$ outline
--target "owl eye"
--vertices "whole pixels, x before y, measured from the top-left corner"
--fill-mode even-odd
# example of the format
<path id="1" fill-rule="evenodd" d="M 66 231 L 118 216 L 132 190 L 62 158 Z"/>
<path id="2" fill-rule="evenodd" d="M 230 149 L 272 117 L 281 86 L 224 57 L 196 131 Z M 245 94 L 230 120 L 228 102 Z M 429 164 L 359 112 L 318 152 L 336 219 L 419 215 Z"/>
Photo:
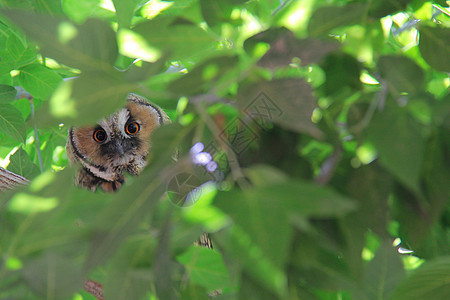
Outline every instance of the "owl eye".
<path id="1" fill-rule="evenodd" d="M 126 127 L 126 133 L 132 135 L 134 135 L 138 133 L 140 128 L 138 123 L 136 122 L 131 122 L 133 123 L 129 123 Z"/>
<path id="2" fill-rule="evenodd" d="M 101 143 L 105 141 L 107 137 L 107 136 L 106 132 L 102 129 L 98 129 L 94 131 L 93 138 L 96 142 Z"/>

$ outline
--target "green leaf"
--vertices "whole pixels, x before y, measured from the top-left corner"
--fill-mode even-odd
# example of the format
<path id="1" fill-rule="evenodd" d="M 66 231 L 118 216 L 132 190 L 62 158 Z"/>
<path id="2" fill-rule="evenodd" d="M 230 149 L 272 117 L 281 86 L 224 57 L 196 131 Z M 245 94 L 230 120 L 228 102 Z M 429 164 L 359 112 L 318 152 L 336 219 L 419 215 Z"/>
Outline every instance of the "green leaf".
<path id="1" fill-rule="evenodd" d="M 32 289 L 47 299 L 64 299 L 71 296 L 82 288 L 83 282 L 83 274 L 79 263 L 66 257 L 64 257 L 55 253 L 48 252 L 37 257 L 26 263 L 22 272 L 27 284 Z"/>
<path id="2" fill-rule="evenodd" d="M 261 122 L 264 126 L 270 123 L 275 123 L 287 129 L 293 130 L 297 132 L 304 132 L 310 134 L 315 137 L 320 137 L 322 133 L 311 120 L 311 116 L 313 111 L 316 106 L 316 101 L 311 87 L 307 82 L 302 79 L 276 79 L 271 81 L 262 81 L 247 86 L 243 85 L 240 86 L 237 95 L 238 104 L 246 111 L 249 116 Z"/>
<path id="3" fill-rule="evenodd" d="M 286 295 L 286 286 L 287 280 L 286 275 L 281 268 L 277 267 L 264 253 L 260 247 L 252 241 L 251 237 L 239 226 L 232 226 L 232 227 L 214 234 L 215 240 L 220 244 L 220 249 L 224 249 L 224 252 L 227 256 L 227 261 L 233 262 L 236 267 L 240 267 L 245 271 L 244 274 L 249 274 L 269 291 L 279 296 Z"/>
<path id="4" fill-rule="evenodd" d="M 351 224 L 358 224 L 357 228 L 366 231 L 368 228 L 375 233 L 381 236 L 385 234 L 387 224 L 388 224 L 389 209 L 388 204 L 389 197 L 392 187 L 392 179 L 386 171 L 382 169 L 378 163 L 374 162 L 356 169 L 348 179 L 348 194 L 358 201 L 358 211 L 349 216 Z M 356 238 L 352 235 L 351 239 Z"/>
<path id="5" fill-rule="evenodd" d="M 412 272 L 398 287 L 394 295 L 393 299 L 406 300 L 439 299 L 445 299 L 448 297 L 450 290 L 450 256 L 443 256 L 426 262 L 420 267 Z"/>
<path id="6" fill-rule="evenodd" d="M 370 124 L 368 129 L 367 136 L 368 140 L 374 145 L 377 151 L 382 165 L 400 181 L 415 192 L 419 192 L 419 177 L 421 169 L 423 156 L 423 149 L 424 147 L 419 124 L 411 117 L 405 109 L 399 108 L 392 105 L 388 105 L 385 110 L 376 114 Z"/>
<path id="7" fill-rule="evenodd" d="M 33 0 L 36 11 L 41 11 L 50 14 L 60 14 L 62 13 L 61 0 Z"/>
<path id="8" fill-rule="evenodd" d="M 378 250 L 373 258 L 366 267 L 364 277 L 362 295 L 356 296 L 354 297 L 358 299 L 365 299 L 369 300 L 376 299 L 399 299 L 397 298 L 391 298 L 398 284 L 404 278 L 404 271 L 401 259 L 397 251 L 390 242 L 385 242 Z"/>
<path id="9" fill-rule="evenodd" d="M 196 299 L 199 300 L 207 300 L 211 299 L 211 298 L 203 288 L 199 286 L 196 286 L 191 284 L 181 291 L 181 299 L 184 300 Z"/>
<path id="10" fill-rule="evenodd" d="M 76 26 L 66 19 L 27 11 L 13 10 L 2 10 L 2 13 L 9 18 L 15 23 L 26 33 L 28 37 L 36 41 L 40 47 L 43 54 L 69 66 L 87 70 L 98 69 L 109 70 L 116 59 L 118 54 L 116 35 L 109 25 L 102 21 L 95 19 L 88 20 L 82 25 Z"/>
<path id="11" fill-rule="evenodd" d="M 220 253 L 208 248 L 195 246 L 191 246 L 186 252 L 178 256 L 177 255 L 177 260 L 185 266 L 189 274 L 191 282 L 208 290 L 220 289 L 222 288 L 229 287 L 230 278 L 226 267 Z"/>
<path id="12" fill-rule="evenodd" d="M 301 39 L 296 38 L 292 32 L 283 27 L 284 28 L 272 28 L 257 34 L 247 39 L 244 43 L 244 49 L 248 52 L 252 52 L 259 43 L 270 43 L 270 48 L 258 62 L 258 65 L 267 68 L 274 69 L 277 67 L 286 66 L 290 64 L 295 57 L 300 58 L 302 65 L 307 65 L 318 62 L 328 53 L 339 48 L 339 44 L 333 40 L 324 40 L 311 38 Z"/>
<path id="13" fill-rule="evenodd" d="M 36 58 L 36 51 L 28 45 L 24 44 L 15 34 L 11 34 L 8 38 L 6 47 L 6 51 L 1 55 L 3 60 L 8 62 L 12 67 L 16 69 L 28 64 L 32 63 Z"/>
<path id="14" fill-rule="evenodd" d="M 311 17 L 310 21 L 308 25 L 308 31 L 311 36 L 321 36 L 328 35 L 333 29 L 344 26 L 352 25 L 359 22 L 366 14 L 367 4 L 359 3 L 352 3 L 342 7 L 334 6 L 322 7 L 316 10 Z"/>
<path id="15" fill-rule="evenodd" d="M 389 14 L 393 14 L 392 15 L 396 12 L 400 10 L 404 10 L 407 6 L 409 2 L 413 2 L 410 0 L 378 0 L 380 1 L 376 1 L 370 2 L 369 11 L 369 15 L 372 17 L 377 18 L 375 19 L 381 18 Z"/>
<path id="16" fill-rule="evenodd" d="M 195 55 L 199 56 L 207 51 L 212 50 L 217 44 L 215 37 L 209 33 L 197 26 L 188 22 L 180 21 L 172 17 L 158 17 L 140 24 L 133 29 L 138 33 L 141 34 L 149 43 L 152 46 L 160 49 L 162 53 L 170 53 L 173 59 L 182 59 L 191 57 Z"/>
<path id="17" fill-rule="evenodd" d="M 324 88 L 326 95 L 330 95 L 337 92 L 346 87 L 348 87 L 355 91 L 362 89 L 362 84 L 360 80 L 361 69 L 361 65 L 356 58 L 351 55 L 343 53 L 332 53 L 325 58 L 321 65 L 322 69 L 325 71 L 326 81 L 324 84 Z"/>
<path id="18" fill-rule="evenodd" d="M 142 62 L 142 66 L 136 66 L 136 64 L 132 64 L 126 72 L 125 77 L 129 82 L 143 81 L 149 78 L 158 73 L 162 72 L 165 67 L 165 60 L 166 59 L 162 58 L 153 63 L 146 62 Z"/>
<path id="19" fill-rule="evenodd" d="M 4 133 L 10 137 L 15 139 L 21 142 L 25 142 L 26 133 L 26 129 L 25 122 L 22 117 L 21 112 L 13 106 L 9 104 L 0 103 L 0 131 Z"/>
<path id="20" fill-rule="evenodd" d="M 68 16 L 73 20 L 78 23 L 82 22 L 92 14 L 101 2 L 101 0 L 62 0 L 62 6 L 65 13 Z"/>
<path id="21" fill-rule="evenodd" d="M 310 183 L 295 180 L 287 180 L 283 182 L 254 188 L 246 191 L 233 190 L 228 192 L 218 193 L 213 204 L 230 215 L 236 223 L 240 225 L 248 233 L 251 238 L 276 265 L 281 267 L 284 263 L 286 258 L 286 251 L 291 235 L 291 230 L 289 226 L 288 215 L 295 215 L 308 218 L 332 217 L 342 216 L 351 211 L 355 208 L 354 202 L 350 199 L 337 193 L 330 189 Z M 276 249 L 271 245 L 277 244 Z M 270 218 L 263 217 L 270 216 Z"/>
<path id="22" fill-rule="evenodd" d="M 216 1 L 200 0 L 201 9 L 203 17 L 207 23 L 209 27 L 213 27 L 224 22 L 230 21 L 231 14 L 233 9 L 233 5 L 227 1 Z"/>
<path id="23" fill-rule="evenodd" d="M 210 85 L 218 81 L 226 72 L 235 67 L 238 61 L 237 56 L 223 56 L 210 59 L 198 65 L 191 71 L 187 74 L 175 80 L 169 84 L 167 89 L 176 94 L 177 95 L 192 95 L 199 94 L 206 91 Z"/>
<path id="24" fill-rule="evenodd" d="M 399 97 L 404 92 L 413 94 L 421 91 L 424 83 L 425 75 L 422 69 L 412 60 L 405 56 L 388 55 L 390 56 L 381 56 L 378 62 L 378 67 L 382 76 L 386 80 L 390 90 L 394 97 Z"/>
<path id="25" fill-rule="evenodd" d="M 33 163 L 27 153 L 21 147 L 10 157 L 10 163 L 8 166 L 8 170 L 17 174 L 21 175 L 26 178 L 30 180 L 36 176 L 40 173 L 38 166 Z"/>
<path id="26" fill-rule="evenodd" d="M 54 71 L 47 68 L 39 64 L 33 64 L 20 68 L 19 81 L 23 88 L 24 88 L 34 96 L 34 97 L 42 99 L 47 99 L 53 92 L 62 80 L 61 76 Z"/>
<path id="27" fill-rule="evenodd" d="M 120 249 L 116 255 L 112 258 L 108 267 L 105 271 L 106 279 L 101 281 L 104 287 L 104 295 L 106 299 L 143 299 L 144 295 L 150 291 L 155 277 L 151 270 L 151 267 L 155 260 L 154 254 L 157 243 L 156 239 L 150 239 L 144 235 L 137 234 L 122 244 Z"/>
<path id="28" fill-rule="evenodd" d="M 67 122 L 74 125 L 86 124 L 93 123 L 106 116 L 112 113 L 125 104 L 127 94 L 135 89 L 135 84 L 127 82 L 124 78 L 124 74 L 119 72 L 86 72 L 74 79 L 64 81 L 55 92 L 48 103 L 48 109 L 39 111 L 36 117 L 37 123 L 45 126 L 57 124 L 61 122 Z"/>
<path id="29" fill-rule="evenodd" d="M 139 0 L 113 0 L 114 6 L 115 7 L 117 16 L 118 22 L 120 28 L 129 28 L 131 24 L 131 20 L 134 15 L 136 7 L 139 2 L 142 2 Z"/>
<path id="30" fill-rule="evenodd" d="M 12 101 L 16 95 L 17 92 L 15 88 L 11 86 L 2 84 L 0 84 L 0 103 L 6 103 Z"/>
<path id="31" fill-rule="evenodd" d="M 429 65 L 437 70 L 444 72 L 450 72 L 450 28 L 422 26 L 419 31 L 420 32 L 419 49 L 421 54 L 424 59 Z"/>

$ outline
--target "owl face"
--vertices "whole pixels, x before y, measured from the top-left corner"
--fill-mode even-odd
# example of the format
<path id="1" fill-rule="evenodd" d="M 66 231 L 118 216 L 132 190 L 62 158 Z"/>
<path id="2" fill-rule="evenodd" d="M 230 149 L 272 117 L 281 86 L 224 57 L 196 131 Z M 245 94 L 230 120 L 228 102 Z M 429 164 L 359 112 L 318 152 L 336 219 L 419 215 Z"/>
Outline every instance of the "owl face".
<path id="1" fill-rule="evenodd" d="M 123 172 L 127 172 L 133 175 L 139 174 L 145 166 L 150 147 L 150 137 L 154 130 L 162 124 L 168 122 L 169 118 L 160 108 L 141 97 L 130 93 L 126 106 L 110 116 L 101 120 L 94 126 L 73 128 L 69 129 L 68 140 L 66 146 L 66 150 L 71 163 L 79 163 L 82 167 L 77 174 L 75 182 L 78 185 L 94 191 L 99 187 L 105 191 L 114 191 L 121 187 L 124 181 Z"/>

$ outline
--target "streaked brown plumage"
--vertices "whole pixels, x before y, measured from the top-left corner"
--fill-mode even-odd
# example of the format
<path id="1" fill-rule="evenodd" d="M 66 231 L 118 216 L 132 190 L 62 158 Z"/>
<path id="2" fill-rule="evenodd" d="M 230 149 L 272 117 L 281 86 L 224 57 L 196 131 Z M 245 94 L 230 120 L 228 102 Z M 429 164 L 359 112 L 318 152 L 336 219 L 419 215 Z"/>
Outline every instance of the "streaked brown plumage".
<path id="1" fill-rule="evenodd" d="M 161 125 L 171 121 L 163 110 L 140 96 L 130 93 L 127 98 L 128 102 L 126 106 L 108 117 L 99 121 L 96 126 L 70 128 L 66 148 L 67 154 L 71 164 L 79 164 L 81 168 L 76 175 L 75 184 L 93 191 L 99 187 L 104 191 L 108 192 L 115 191 L 121 187 L 124 181 L 124 171 L 137 176 L 146 165 L 146 159 L 151 145 L 150 138 L 154 130 Z"/>

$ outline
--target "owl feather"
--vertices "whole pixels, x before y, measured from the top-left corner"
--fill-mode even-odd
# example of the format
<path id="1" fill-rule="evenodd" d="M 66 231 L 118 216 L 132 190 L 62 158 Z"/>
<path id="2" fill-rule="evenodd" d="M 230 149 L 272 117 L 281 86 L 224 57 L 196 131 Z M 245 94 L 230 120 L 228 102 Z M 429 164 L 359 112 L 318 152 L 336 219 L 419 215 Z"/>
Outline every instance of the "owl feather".
<path id="1" fill-rule="evenodd" d="M 127 105 L 112 115 L 99 121 L 95 126 L 75 127 L 69 129 L 66 150 L 71 165 L 77 164 L 81 167 L 76 175 L 75 185 L 94 191 L 99 188 L 106 192 L 117 191 L 125 181 L 124 172 L 137 176 L 147 164 L 146 159 L 149 153 L 151 146 L 150 138 L 155 129 L 163 124 L 170 123 L 170 119 L 162 109 L 140 96 L 130 93 L 127 98 Z"/>

